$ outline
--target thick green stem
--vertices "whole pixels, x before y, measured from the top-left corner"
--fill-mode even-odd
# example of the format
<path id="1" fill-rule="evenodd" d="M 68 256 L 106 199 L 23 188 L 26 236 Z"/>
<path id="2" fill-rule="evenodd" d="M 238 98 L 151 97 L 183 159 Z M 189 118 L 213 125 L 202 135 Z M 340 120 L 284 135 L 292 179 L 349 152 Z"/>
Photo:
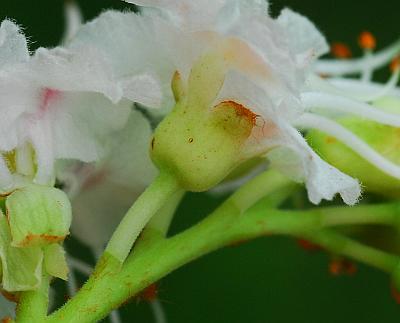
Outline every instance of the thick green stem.
<path id="1" fill-rule="evenodd" d="M 16 323 L 22 323 L 43 322 L 47 316 L 48 306 L 49 278 L 50 279 L 48 275 L 44 273 L 42 276 L 42 280 L 39 289 L 32 291 L 26 291 L 21 293 L 21 297 L 18 304 L 16 312 Z"/>
<path id="2" fill-rule="evenodd" d="M 111 238 L 106 248 L 106 252 L 112 255 L 122 263 L 124 262 L 138 236 L 150 219 L 176 192 L 181 190 L 177 182 L 174 177 L 167 173 L 162 172 L 156 179 L 136 201 L 124 217 Z"/>
<path id="3" fill-rule="evenodd" d="M 309 212 L 283 211 L 272 209 L 264 209 L 260 213 L 260 206 L 243 213 L 234 200 L 229 199 L 212 214 L 201 222 L 187 230 L 169 239 L 150 239 L 145 247 L 141 247 L 142 252 L 135 253 L 128 258 L 121 271 L 110 270 L 111 266 L 99 266 L 97 272 L 85 287 L 65 306 L 49 318 L 48 322 L 93 322 L 100 319 L 113 309 L 152 283 L 158 280 L 177 268 L 205 254 L 222 247 L 236 242 L 272 234 L 281 234 L 304 237 L 321 245 L 327 250 L 348 256 L 387 271 L 391 271 L 399 260 L 396 256 L 377 250 L 328 231 L 322 231 L 328 225 L 324 221 L 324 213 L 310 210 Z M 379 209 L 383 217 L 397 209 L 397 205 L 390 204 L 375 206 L 361 206 L 363 214 L 372 214 Z M 115 264 L 116 260 L 109 256 L 103 259 L 104 263 Z M 358 206 L 350 209 L 357 212 Z M 348 219 L 343 216 L 345 223 L 349 223 Z M 370 216 L 371 224 L 374 217 Z M 341 224 L 337 220 L 335 225 Z M 338 208 L 339 213 L 343 210 Z"/>

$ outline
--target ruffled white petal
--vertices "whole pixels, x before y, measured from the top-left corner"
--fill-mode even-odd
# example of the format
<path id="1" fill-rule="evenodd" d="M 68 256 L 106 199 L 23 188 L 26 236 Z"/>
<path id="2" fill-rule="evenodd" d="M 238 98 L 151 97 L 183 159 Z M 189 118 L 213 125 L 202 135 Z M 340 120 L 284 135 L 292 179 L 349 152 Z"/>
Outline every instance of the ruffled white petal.
<path id="1" fill-rule="evenodd" d="M 287 35 L 290 48 L 292 49 L 296 56 L 298 63 L 302 65 L 307 65 L 312 60 L 328 52 L 329 51 L 329 47 L 324 37 L 307 17 L 301 15 L 287 8 L 283 9 L 277 21 L 284 29 Z"/>
<path id="2" fill-rule="evenodd" d="M 137 5 L 156 8 L 161 10 L 164 15 L 170 18 L 170 20 L 180 27 L 193 31 L 196 30 L 201 29 L 215 22 L 215 19 L 219 11 L 228 0 L 199 0 L 195 1 L 189 0 L 172 0 L 168 1 L 158 0 L 124 0 Z"/>
<path id="3" fill-rule="evenodd" d="M 26 38 L 20 30 L 18 26 L 9 20 L 5 20 L 1 23 L 0 30 L 0 69 L 7 65 L 12 64 L 25 62 L 29 60 L 29 53 Z"/>
<path id="4" fill-rule="evenodd" d="M 116 82 L 119 82 L 125 97 L 149 106 L 171 105 L 172 97 L 170 86 L 171 77 L 176 68 L 172 62 L 167 49 L 160 45 L 159 40 L 167 44 L 168 40 L 163 39 L 163 35 L 168 35 L 172 27 L 162 23 L 160 19 L 154 19 L 137 15 L 133 13 L 123 13 L 115 11 L 108 11 L 92 21 L 84 25 L 67 46 L 73 51 L 88 47 L 95 49 L 103 55 L 104 59 L 112 69 Z"/>
<path id="5" fill-rule="evenodd" d="M 295 180 L 305 182 L 310 201 L 317 205 L 322 199 L 331 200 L 338 192 L 345 203 L 349 205 L 356 204 L 361 194 L 361 189 L 358 181 L 344 174 L 335 168 L 323 161 L 308 145 L 305 140 L 298 131 L 293 128 L 288 127 L 284 127 L 279 130 L 284 131 L 284 135 L 277 139 L 275 143 L 276 148 L 267 154 L 272 163 L 283 172 L 289 175 Z"/>

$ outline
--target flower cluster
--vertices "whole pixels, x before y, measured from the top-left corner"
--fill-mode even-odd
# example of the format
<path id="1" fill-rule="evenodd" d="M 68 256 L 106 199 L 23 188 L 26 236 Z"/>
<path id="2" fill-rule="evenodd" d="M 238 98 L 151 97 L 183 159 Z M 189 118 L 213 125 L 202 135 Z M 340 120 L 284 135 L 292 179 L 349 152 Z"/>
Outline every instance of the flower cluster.
<path id="1" fill-rule="evenodd" d="M 399 90 L 395 89 L 400 73 L 399 64 L 394 64 L 392 77 L 385 86 L 371 82 L 372 70 L 391 61 L 400 51 L 400 42 L 376 54 L 372 52 L 373 43 L 364 35 L 365 57 L 353 60 L 319 60 L 320 56 L 330 51 L 325 38 L 307 18 L 289 9 L 284 9 L 277 18 L 271 18 L 267 1 L 261 0 L 180 0 L 129 0 L 133 4 L 144 6 L 139 14 L 132 12 L 107 11 L 92 21 L 82 24 L 75 6 L 69 10 L 69 26 L 62 45 L 51 49 L 40 48 L 33 53 L 29 53 L 27 40 L 17 25 L 9 20 L 3 21 L 0 28 L 0 192 L 4 199 L 17 190 L 37 185 L 52 187 L 58 178 L 71 199 L 75 216 L 73 229 L 81 239 L 96 248 L 101 248 L 125 211 L 151 181 L 157 172 L 150 157 L 161 173 L 167 169 L 174 175 L 183 189 L 195 191 L 212 189 L 241 164 L 254 158 L 266 159 L 269 167 L 276 167 L 297 181 L 305 183 L 310 201 L 316 204 L 340 194 L 345 204 L 354 205 L 362 192 L 359 182 L 330 165 L 314 152 L 302 135 L 301 130 L 318 129 L 342 141 L 369 162 L 390 176 L 400 179 L 399 167 L 342 125 L 338 120 L 345 115 L 353 115 L 392 127 L 400 127 L 400 116 L 395 112 L 378 108 L 374 102 L 389 95 L 399 98 Z M 353 73 L 362 74 L 360 80 L 336 77 Z M 150 125 L 158 125 L 154 132 Z"/>

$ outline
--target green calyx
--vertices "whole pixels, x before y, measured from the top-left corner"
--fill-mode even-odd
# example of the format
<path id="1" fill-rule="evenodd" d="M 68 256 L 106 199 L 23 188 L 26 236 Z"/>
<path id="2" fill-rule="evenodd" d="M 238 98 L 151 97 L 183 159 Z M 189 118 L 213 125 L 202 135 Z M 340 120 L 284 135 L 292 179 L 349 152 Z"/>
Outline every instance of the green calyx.
<path id="1" fill-rule="evenodd" d="M 33 184 L 17 190 L 7 197 L 6 204 L 6 213 L 9 221 L 12 237 L 12 245 L 18 247 L 39 246 L 43 246 L 62 241 L 68 235 L 72 217 L 70 201 L 64 192 L 55 188 Z"/>
<path id="2" fill-rule="evenodd" d="M 365 190 L 387 196 L 400 197 L 400 180 L 384 173 L 344 144 L 335 138 L 317 130 L 312 130 L 307 134 L 307 139 L 310 144 L 320 155 L 324 159 L 330 164 L 351 176 L 359 179 L 363 185 Z M 375 150 L 392 162 L 400 165 L 400 130 L 395 127 L 384 125 L 354 117 L 346 117 L 336 121 L 351 131 L 359 137 Z M 374 105 L 388 112 L 395 113 L 400 113 L 400 100 L 395 98 L 388 97 L 378 101 Z"/>
<path id="3" fill-rule="evenodd" d="M 43 272 L 62 279 L 67 279 L 68 270 L 63 249 L 60 244 L 68 233 L 71 221 L 71 206 L 65 193 L 55 188 L 31 184 L 23 188 L 17 189 L 8 196 L 3 207 L 6 211 L 6 217 L 0 209 L 0 255 L 2 271 L 1 280 L 3 289 L 9 292 L 35 290 L 40 286 Z"/>
<path id="4" fill-rule="evenodd" d="M 176 73 L 172 82 L 172 88 L 177 102 L 175 108 L 160 124 L 156 130 L 151 145 L 151 156 L 158 168 L 174 174 L 182 188 L 191 191 L 204 191 L 214 186 L 224 179 L 232 170 L 245 160 L 242 151 L 255 125 L 256 115 L 245 107 L 233 101 L 225 101 L 213 107 L 212 106 L 223 84 L 227 68 L 227 64 L 222 56 L 214 53 L 203 56 L 193 67 L 190 74 L 187 87 L 185 86 L 178 73 Z"/>

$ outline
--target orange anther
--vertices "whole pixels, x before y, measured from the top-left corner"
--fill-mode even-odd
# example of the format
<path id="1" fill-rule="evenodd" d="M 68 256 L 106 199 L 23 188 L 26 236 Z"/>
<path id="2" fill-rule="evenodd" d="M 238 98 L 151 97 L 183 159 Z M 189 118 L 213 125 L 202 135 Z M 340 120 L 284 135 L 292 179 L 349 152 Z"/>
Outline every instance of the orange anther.
<path id="1" fill-rule="evenodd" d="M 358 40 L 359 44 L 359 45 L 362 49 L 369 50 L 373 50 L 376 46 L 376 40 L 372 33 L 368 32 L 369 31 L 365 31 L 361 33 Z"/>
<path id="2" fill-rule="evenodd" d="M 340 258 L 336 258 L 331 261 L 329 265 L 329 270 L 331 274 L 336 276 L 344 274 L 349 275 L 354 275 L 357 271 L 357 266 L 353 263 L 346 259 Z"/>
<path id="3" fill-rule="evenodd" d="M 391 63 L 390 66 L 391 71 L 393 72 L 397 71 L 400 67 L 400 56 L 398 56 L 394 58 Z"/>
<path id="4" fill-rule="evenodd" d="M 350 58 L 352 55 L 352 53 L 350 49 L 346 44 L 338 42 L 336 42 L 331 45 L 331 54 L 337 58 L 343 59 Z"/>

